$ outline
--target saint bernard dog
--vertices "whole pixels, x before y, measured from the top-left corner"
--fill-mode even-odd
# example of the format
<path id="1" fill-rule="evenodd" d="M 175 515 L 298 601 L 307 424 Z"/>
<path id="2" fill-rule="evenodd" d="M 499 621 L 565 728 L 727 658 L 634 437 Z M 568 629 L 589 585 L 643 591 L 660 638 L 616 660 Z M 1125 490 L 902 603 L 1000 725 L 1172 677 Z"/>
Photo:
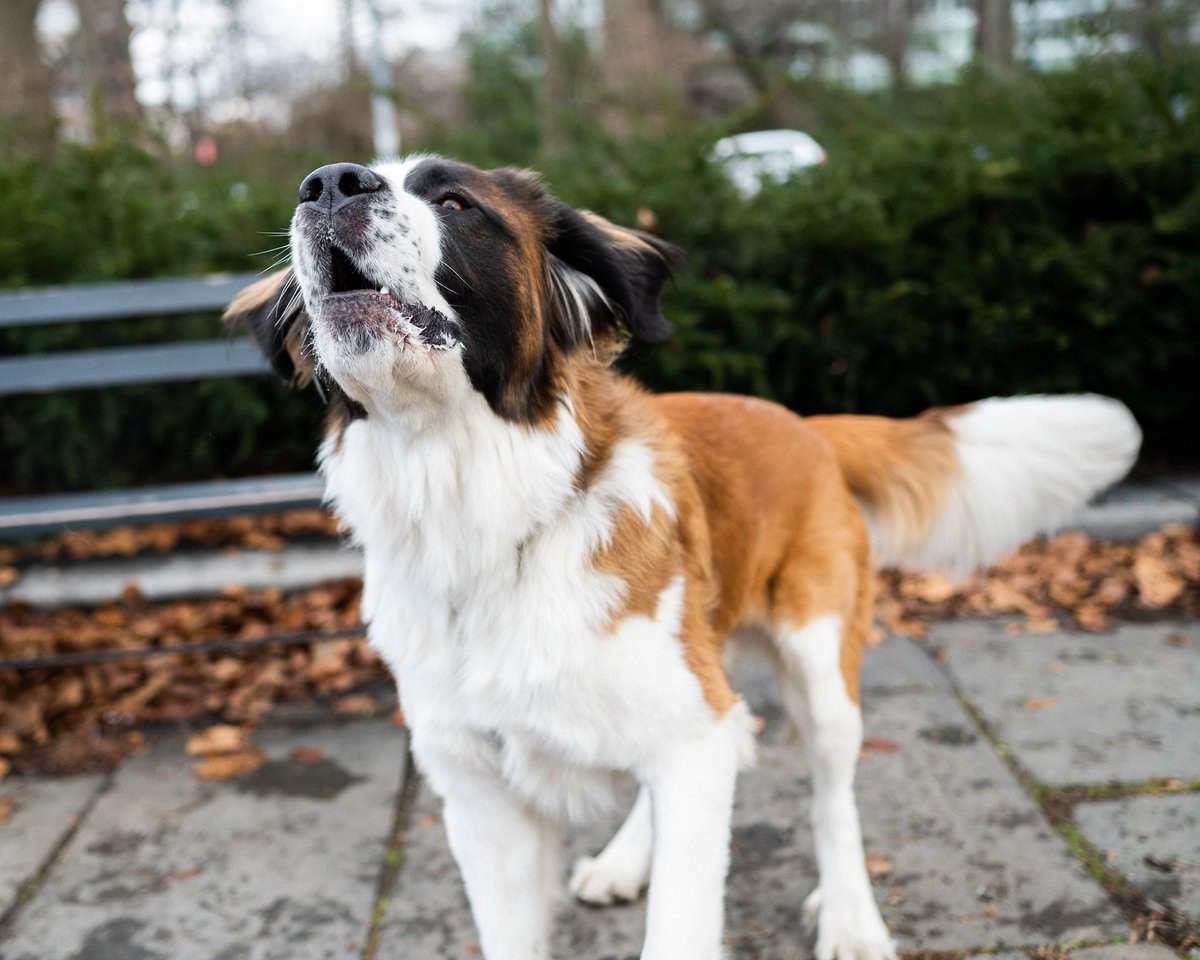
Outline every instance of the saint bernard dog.
<path id="1" fill-rule="evenodd" d="M 568 889 L 589 904 L 636 898 L 649 885 L 643 960 L 717 960 L 722 954 L 723 901 L 736 773 L 752 761 L 755 721 L 722 669 L 727 640 L 741 627 L 765 637 L 786 709 L 802 736 L 811 772 L 819 883 L 803 904 L 817 928 L 816 960 L 882 960 L 896 956 L 869 882 L 852 787 L 862 736 L 859 670 L 872 621 L 872 566 L 887 564 L 969 571 L 1057 523 L 1130 468 L 1140 444 L 1139 428 L 1122 403 L 1092 395 L 992 399 L 901 420 L 861 416 L 802 417 L 762 399 L 697 393 L 654 396 L 612 368 L 627 338 L 662 341 L 671 330 L 659 309 L 660 287 L 684 258 L 674 245 L 556 201 L 535 174 L 515 169 L 484 171 L 436 156 L 418 156 L 372 166 L 326 165 L 304 179 L 291 228 L 291 266 L 240 293 L 226 316 L 248 326 L 280 374 L 299 385 L 315 381 L 327 398 L 330 420 L 318 457 L 330 502 L 366 556 L 362 617 L 398 683 L 418 765 L 444 803 L 444 822 L 488 960 L 546 959 L 559 871 L 559 829 L 609 807 L 616 782 L 631 775 L 641 787 L 629 817 L 603 852 L 575 863 Z"/>

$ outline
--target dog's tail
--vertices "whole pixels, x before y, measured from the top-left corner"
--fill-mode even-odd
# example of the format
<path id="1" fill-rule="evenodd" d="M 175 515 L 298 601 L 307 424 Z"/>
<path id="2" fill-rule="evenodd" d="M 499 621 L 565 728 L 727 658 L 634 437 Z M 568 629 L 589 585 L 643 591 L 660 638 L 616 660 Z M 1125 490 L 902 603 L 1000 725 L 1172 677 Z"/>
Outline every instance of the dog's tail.
<path id="1" fill-rule="evenodd" d="M 1094 494 L 1125 476 L 1137 456 L 1142 434 L 1130 412 L 1121 402 L 1095 395 L 999 397 L 956 408 L 933 409 L 907 421 L 858 415 L 805 418 L 831 442 L 849 486 L 867 515 L 875 564 L 965 572 L 988 563 L 1038 533 L 1053 530 Z"/>

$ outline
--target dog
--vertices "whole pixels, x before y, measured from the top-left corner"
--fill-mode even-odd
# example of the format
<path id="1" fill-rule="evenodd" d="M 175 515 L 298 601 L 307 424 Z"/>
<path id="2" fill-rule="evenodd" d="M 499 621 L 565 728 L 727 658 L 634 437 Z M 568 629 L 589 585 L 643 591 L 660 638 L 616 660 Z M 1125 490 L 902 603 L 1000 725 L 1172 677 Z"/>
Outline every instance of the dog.
<path id="1" fill-rule="evenodd" d="M 862 735 L 858 676 L 872 618 L 872 567 L 885 564 L 970 570 L 1050 527 L 1130 469 L 1140 445 L 1139 427 L 1122 403 L 1094 395 L 995 398 L 902 420 L 853 416 L 802 417 L 758 398 L 691 393 L 654 396 L 612 368 L 627 340 L 662 341 L 671 330 L 659 307 L 660 289 L 684 257 L 671 243 L 562 204 L 533 173 L 511 169 L 487 171 L 432 155 L 375 164 L 329 164 L 304 178 L 291 228 L 291 266 L 240 293 L 226 315 L 249 328 L 279 374 L 299 386 L 315 381 L 328 399 L 328 426 L 318 457 L 329 501 L 365 555 L 363 614 L 371 641 L 395 674 L 418 766 L 444 803 L 444 822 L 488 960 L 548 958 L 560 825 L 585 819 L 611 806 L 615 784 L 631 774 L 641 789 L 627 820 L 603 852 L 575 863 L 569 890 L 592 904 L 635 898 L 649 884 L 643 960 L 718 960 L 722 951 L 723 902 L 735 778 L 754 756 L 754 720 L 722 669 L 727 639 L 746 626 L 765 634 L 787 713 L 800 731 L 811 770 L 819 883 L 803 906 L 817 927 L 816 960 L 887 960 L 896 954 L 867 875 L 852 783 Z"/>

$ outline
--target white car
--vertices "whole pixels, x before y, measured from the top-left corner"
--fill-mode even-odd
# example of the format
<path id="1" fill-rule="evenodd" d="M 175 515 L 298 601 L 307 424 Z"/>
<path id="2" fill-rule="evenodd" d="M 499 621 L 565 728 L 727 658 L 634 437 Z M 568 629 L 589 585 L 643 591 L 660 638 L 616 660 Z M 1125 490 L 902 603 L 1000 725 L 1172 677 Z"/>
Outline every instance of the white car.
<path id="1" fill-rule="evenodd" d="M 754 197 L 760 192 L 763 178 L 768 177 L 777 182 L 784 182 L 796 172 L 827 161 L 827 153 L 809 134 L 794 130 L 782 129 L 749 132 L 727 137 L 717 142 L 711 157 L 722 164 L 738 191 L 746 198 Z"/>

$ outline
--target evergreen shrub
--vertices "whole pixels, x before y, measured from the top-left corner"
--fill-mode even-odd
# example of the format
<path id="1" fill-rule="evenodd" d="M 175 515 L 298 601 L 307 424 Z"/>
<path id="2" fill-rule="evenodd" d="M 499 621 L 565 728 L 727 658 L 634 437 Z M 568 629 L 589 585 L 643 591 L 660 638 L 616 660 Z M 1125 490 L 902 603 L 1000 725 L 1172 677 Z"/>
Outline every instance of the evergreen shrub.
<path id="1" fill-rule="evenodd" d="M 676 334 L 663 346 L 635 346 L 623 363 L 656 390 L 726 390 L 767 395 L 805 413 L 841 411 L 903 415 L 986 396 L 1031 392 L 1096 391 L 1123 399 L 1142 421 L 1150 459 L 1194 466 L 1200 405 L 1200 63 L 1183 58 L 1163 66 L 1134 59 L 1085 62 L 1070 70 L 1001 82 L 970 74 L 953 86 L 883 100 L 813 88 L 813 133 L 830 151 L 830 161 L 744 200 L 708 158 L 715 139 L 730 130 L 679 125 L 668 135 L 617 143 L 592 124 L 576 123 L 570 153 L 538 157 L 528 118 L 506 129 L 496 111 L 532 109 L 529 83 L 508 99 L 484 98 L 489 122 L 430 145 L 469 160 L 535 165 L 562 199 L 631 225 L 650 216 L 660 234 L 686 248 L 691 262 L 665 294 Z M 252 158 L 233 170 L 204 173 L 169 164 L 129 145 L 67 148 L 39 161 L 0 160 L 0 285 L 17 286 L 269 266 L 270 258 L 249 255 L 284 241 L 264 234 L 286 228 L 298 182 L 312 166 L 346 157 L 297 157 L 290 182 L 278 150 L 272 153 L 268 176 L 256 180 Z M 10 492 L 139 483 L 308 468 L 319 432 L 320 402 L 265 382 L 216 382 L 9 399 L 0 406 L 0 489 Z M 172 336 L 212 335 L 213 317 L 0 332 L 0 352 L 58 349 Z M 503 57 L 489 49 L 486 68 L 502 74 Z"/>

